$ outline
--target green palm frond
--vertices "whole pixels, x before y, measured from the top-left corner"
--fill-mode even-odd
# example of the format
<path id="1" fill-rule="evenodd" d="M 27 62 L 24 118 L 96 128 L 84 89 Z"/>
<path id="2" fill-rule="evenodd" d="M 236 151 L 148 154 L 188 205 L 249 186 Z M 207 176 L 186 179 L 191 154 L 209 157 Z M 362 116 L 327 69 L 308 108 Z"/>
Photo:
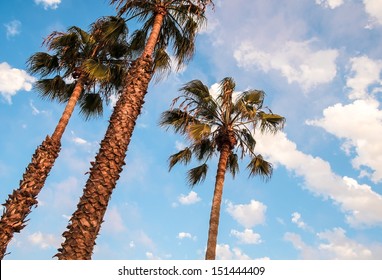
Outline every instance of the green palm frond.
<path id="1" fill-rule="evenodd" d="M 200 141 L 197 142 L 192 145 L 192 151 L 195 155 L 197 160 L 202 161 L 202 160 L 206 161 L 212 157 L 215 152 L 216 147 L 215 146 L 214 142 L 212 141 L 208 138 L 205 138 Z"/>
<path id="2" fill-rule="evenodd" d="M 239 171 L 238 157 L 237 154 L 233 153 L 231 153 L 228 159 L 227 164 L 227 168 L 232 175 L 233 178 L 235 178 L 235 176 Z"/>
<path id="3" fill-rule="evenodd" d="M 245 129 L 238 130 L 237 129 L 236 134 L 238 137 L 239 141 L 239 145 L 241 149 L 242 153 L 241 158 L 243 158 L 246 153 L 252 154 L 254 151 L 256 145 L 256 141 L 253 136 L 251 132 L 244 128 Z"/>
<path id="4" fill-rule="evenodd" d="M 101 62 L 93 59 L 86 59 L 82 64 L 83 69 L 89 77 L 90 79 L 95 80 L 108 80 L 110 76 L 110 71 L 108 66 Z"/>
<path id="5" fill-rule="evenodd" d="M 285 118 L 279 115 L 275 114 L 269 114 L 262 112 L 261 111 L 259 115 L 260 121 L 260 128 L 261 132 L 268 132 L 275 133 L 283 128 L 285 123 Z"/>
<path id="6" fill-rule="evenodd" d="M 100 95 L 96 93 L 86 93 L 88 94 L 83 94 L 82 98 L 79 101 L 80 111 L 80 115 L 81 115 L 87 120 L 101 116 L 102 116 L 103 112 L 103 103 L 102 99 Z"/>
<path id="7" fill-rule="evenodd" d="M 157 80 L 159 80 L 169 74 L 171 70 L 171 59 L 165 49 L 156 49 L 154 55 L 154 72 L 157 78 Z"/>
<path id="8" fill-rule="evenodd" d="M 91 29 L 91 33 L 93 34 L 96 41 L 111 45 L 118 43 L 121 37 L 126 37 L 128 33 L 128 28 L 125 22 L 121 17 L 111 16 L 100 17 L 92 26 Z"/>
<path id="9" fill-rule="evenodd" d="M 190 186 L 193 186 L 204 181 L 205 180 L 208 169 L 208 165 L 205 163 L 197 167 L 190 169 L 187 173 L 187 179 Z"/>
<path id="10" fill-rule="evenodd" d="M 53 78 L 47 79 L 42 79 L 37 81 L 34 85 L 35 88 L 43 99 L 55 100 L 59 102 L 66 102 L 70 96 L 71 92 L 69 91 L 74 89 L 74 87 L 66 84 L 62 77 L 57 75 Z"/>
<path id="11" fill-rule="evenodd" d="M 188 164 L 190 162 L 192 155 L 192 153 L 190 149 L 188 148 L 186 148 L 170 156 L 169 161 L 169 172 L 173 167 L 173 166 L 177 164 L 179 162 L 184 164 Z"/>
<path id="12" fill-rule="evenodd" d="M 47 53 L 43 52 L 38 52 L 33 55 L 27 60 L 28 71 L 32 74 L 38 74 L 44 77 L 55 72 L 58 72 L 60 68 L 59 61 L 58 57 L 55 55 L 51 55 Z"/>
<path id="13" fill-rule="evenodd" d="M 193 140 L 197 142 L 208 136 L 211 132 L 211 127 L 209 124 L 203 123 L 190 123 L 187 128 L 189 137 Z"/>
<path id="14" fill-rule="evenodd" d="M 173 128 L 175 132 L 183 134 L 187 132 L 187 128 L 189 124 L 190 123 L 195 121 L 193 117 L 187 113 L 179 109 L 172 109 L 174 110 L 169 110 L 162 113 L 160 118 L 159 125 L 168 129 L 168 128 L 172 127 Z"/>
<path id="15" fill-rule="evenodd" d="M 263 179 L 265 180 L 269 180 L 272 175 L 273 171 L 273 169 L 272 164 L 265 160 L 263 158 L 261 155 L 255 155 L 250 162 L 247 167 L 248 168 L 250 172 L 250 176 L 259 176 Z"/>

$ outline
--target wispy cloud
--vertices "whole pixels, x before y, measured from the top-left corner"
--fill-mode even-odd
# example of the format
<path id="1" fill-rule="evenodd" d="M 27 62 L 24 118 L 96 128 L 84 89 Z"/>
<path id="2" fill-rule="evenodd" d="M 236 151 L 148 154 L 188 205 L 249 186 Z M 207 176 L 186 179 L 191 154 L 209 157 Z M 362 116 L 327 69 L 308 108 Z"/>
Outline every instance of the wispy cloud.
<path id="1" fill-rule="evenodd" d="M 235 237 L 239 240 L 239 243 L 248 244 L 258 244 L 262 242 L 261 235 L 255 232 L 254 233 L 252 229 L 246 229 L 242 232 L 235 230 L 231 230 L 230 234 Z"/>
<path id="2" fill-rule="evenodd" d="M 291 242 L 295 248 L 300 252 L 302 259 L 343 259 L 341 260 L 350 259 L 365 259 L 369 260 L 374 259 L 381 259 L 382 255 L 382 244 L 364 244 L 348 237 L 345 230 L 341 228 L 333 228 L 333 229 L 320 232 L 316 234 L 318 241 L 318 246 L 312 246 L 305 243 L 300 235 L 294 233 L 288 232 L 284 235 L 284 240 Z"/>
<path id="3" fill-rule="evenodd" d="M 52 9 L 57 9 L 58 7 L 61 2 L 61 0 L 34 0 L 37 5 L 41 5 L 43 6 L 45 10 Z"/>
<path id="4" fill-rule="evenodd" d="M 6 35 L 8 39 L 17 35 L 20 34 L 21 30 L 21 22 L 17 20 L 14 20 L 10 22 L 5 24 L 4 25 L 6 29 Z"/>

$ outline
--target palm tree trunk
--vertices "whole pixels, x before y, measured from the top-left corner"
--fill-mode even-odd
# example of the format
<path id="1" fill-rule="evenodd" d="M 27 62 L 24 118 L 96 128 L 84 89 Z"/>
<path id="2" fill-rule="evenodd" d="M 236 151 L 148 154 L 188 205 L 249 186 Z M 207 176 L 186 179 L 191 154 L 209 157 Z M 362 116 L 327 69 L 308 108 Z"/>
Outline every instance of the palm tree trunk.
<path id="1" fill-rule="evenodd" d="M 52 136 L 48 136 L 36 150 L 31 161 L 27 167 L 18 189 L 13 191 L 3 205 L 5 209 L 0 221 L 0 260 L 6 255 L 6 250 L 9 243 L 13 237 L 14 233 L 19 233 L 26 225 L 26 218 L 31 211 L 32 207 L 38 205 L 37 197 L 44 185 L 45 181 L 49 174 L 59 153 L 61 146 L 61 138 L 68 123 L 70 117 L 79 98 L 83 88 L 83 81 L 79 80 L 69 100 Z"/>
<path id="2" fill-rule="evenodd" d="M 60 260 L 87 260 L 91 259 L 96 239 L 101 227 L 108 203 L 125 164 L 126 153 L 135 127 L 136 121 L 141 112 L 148 86 L 153 74 L 153 61 L 152 56 L 163 22 L 165 12 L 159 11 L 155 17 L 153 27 L 141 57 L 133 62 L 127 74 L 124 89 L 118 101 L 110 118 L 109 125 L 104 138 L 101 142 L 100 149 L 90 170 L 90 174 L 85 186 L 83 194 L 77 206 L 77 209 L 72 216 L 66 231 L 62 234 L 65 239 L 55 256 Z"/>
<path id="3" fill-rule="evenodd" d="M 214 192 L 211 210 L 210 216 L 208 237 L 206 253 L 205 258 L 207 260 L 214 260 L 216 256 L 216 250 L 218 231 L 219 224 L 221 203 L 222 199 L 223 189 L 227 164 L 228 159 L 231 151 L 229 144 L 226 143 L 221 146 L 220 155 L 217 172 Z"/>

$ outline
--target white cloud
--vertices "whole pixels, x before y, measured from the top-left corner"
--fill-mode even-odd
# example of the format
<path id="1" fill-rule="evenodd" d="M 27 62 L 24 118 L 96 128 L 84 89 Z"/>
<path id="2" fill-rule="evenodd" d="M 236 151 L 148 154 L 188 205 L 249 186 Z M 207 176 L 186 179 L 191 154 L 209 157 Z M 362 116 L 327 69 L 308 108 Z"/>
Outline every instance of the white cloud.
<path id="1" fill-rule="evenodd" d="M 181 203 L 183 205 L 187 205 L 194 204 L 200 201 L 201 199 L 196 192 L 192 191 L 189 191 L 191 192 L 187 195 L 181 194 L 178 199 L 179 203 Z"/>
<path id="2" fill-rule="evenodd" d="M 249 204 L 241 204 L 235 205 L 228 201 L 226 210 L 237 222 L 243 226 L 248 229 L 254 227 L 255 225 L 264 223 L 265 219 L 265 213 L 267 208 L 264 204 L 260 202 L 255 200 L 251 200 Z"/>
<path id="3" fill-rule="evenodd" d="M 370 176 L 375 183 L 382 181 L 382 157 L 374 156 L 382 153 L 382 145 L 379 135 L 382 135 L 382 110 L 379 109 L 380 105 L 375 96 L 382 91 L 381 88 L 382 82 L 380 78 L 380 74 L 382 69 L 382 61 L 374 61 L 364 56 L 351 59 L 351 67 L 352 75 L 347 78 L 347 85 L 350 89 L 349 98 L 355 100 L 352 103 L 345 105 L 339 103 L 324 109 L 322 119 L 307 121 L 307 124 L 320 127 L 339 138 L 344 140 L 342 148 L 350 156 L 353 148 L 356 154 L 352 161 L 353 167 L 360 170 L 361 176 Z M 366 166 L 374 170 L 369 174 L 361 167 Z"/>
<path id="4" fill-rule="evenodd" d="M 47 111 L 38 109 L 34 104 L 33 100 L 30 100 L 29 104 L 32 110 L 32 115 L 38 115 L 40 114 L 49 115 L 51 114 Z"/>
<path id="5" fill-rule="evenodd" d="M 82 145 L 89 143 L 84 139 L 79 137 L 74 137 L 73 140 L 74 143 Z"/>
<path id="6" fill-rule="evenodd" d="M 288 41 L 282 45 L 284 47 L 279 48 L 273 52 L 265 51 L 258 49 L 254 43 L 247 41 L 242 43 L 234 53 L 234 57 L 239 67 L 248 68 L 255 66 L 265 72 L 272 70 L 280 71 L 282 75 L 287 79 L 288 83 L 297 82 L 305 91 L 318 85 L 327 83 L 333 80 L 337 73 L 336 66 L 336 59 L 338 55 L 338 51 L 333 49 L 321 50 L 314 50 L 313 44 L 314 40 L 300 42 L 294 41 Z"/>
<path id="7" fill-rule="evenodd" d="M 257 151 L 267 157 L 269 161 L 275 164 L 281 164 L 289 170 L 293 171 L 296 175 L 304 178 L 306 188 L 312 192 L 323 197 L 332 199 L 335 204 L 339 205 L 346 215 L 347 222 L 353 227 L 378 225 L 382 224 L 382 217 L 378 213 L 382 213 L 382 196 L 372 190 L 370 186 L 364 185 L 358 185 L 355 180 L 348 177 L 343 178 L 337 175 L 332 171 L 329 163 L 318 157 L 314 157 L 298 150 L 295 143 L 288 139 L 285 133 L 281 132 L 275 135 L 265 134 L 261 135 L 257 135 Z"/>
<path id="8" fill-rule="evenodd" d="M 60 246 L 61 240 L 60 238 L 55 235 L 51 234 L 44 234 L 39 231 L 28 236 L 28 241 L 34 245 L 38 246 L 42 249 L 56 248 Z"/>
<path id="9" fill-rule="evenodd" d="M 253 232 L 253 230 L 251 229 L 246 229 L 242 232 L 240 232 L 236 230 L 231 230 L 230 234 L 238 239 L 240 243 L 247 244 L 258 244 L 262 242 L 260 234 Z"/>
<path id="10" fill-rule="evenodd" d="M 320 5 L 326 8 L 334 9 L 339 7 L 344 4 L 344 0 L 315 0 L 316 4 Z"/>
<path id="11" fill-rule="evenodd" d="M 318 245 L 314 246 L 306 244 L 298 234 L 287 232 L 284 236 L 284 240 L 291 242 L 296 249 L 301 252 L 301 259 L 341 259 L 345 260 L 352 259 L 364 259 L 368 260 L 375 259 L 380 259 L 382 256 L 382 244 L 362 244 L 346 236 L 346 232 L 341 228 L 336 228 L 317 233 L 316 237 L 318 238 Z"/>
<path id="12" fill-rule="evenodd" d="M 323 112 L 323 118 L 316 120 L 307 122 L 307 124 L 314 125 L 322 128 L 339 138 L 344 140 L 343 149 L 350 155 L 353 147 L 356 155 L 352 160 L 353 167 L 362 171 L 362 166 L 367 166 L 373 170 L 369 177 L 376 183 L 382 181 L 382 157 L 375 156 L 382 154 L 382 143 L 379 136 L 382 135 L 382 111 L 378 109 L 379 104 L 376 100 L 370 99 L 368 100 L 357 100 L 348 105 L 336 104 L 327 108 Z"/>
<path id="13" fill-rule="evenodd" d="M 58 7 L 61 2 L 61 0 L 35 0 L 35 2 L 38 6 L 39 4 L 43 5 L 43 6 L 45 10 L 52 9 L 57 9 Z"/>
<path id="14" fill-rule="evenodd" d="M 6 34 L 7 38 L 9 38 L 17 35 L 20 34 L 21 24 L 21 22 L 17 20 L 14 20 L 6 24 L 4 24 L 4 25 L 6 29 Z"/>
<path id="15" fill-rule="evenodd" d="M 241 260 L 247 260 L 251 259 L 250 257 L 241 251 L 241 249 L 235 247 L 231 249 L 229 245 L 227 244 L 217 244 L 216 249 L 216 259 L 225 260 L 234 260 L 232 259 Z"/>
<path id="16" fill-rule="evenodd" d="M 351 89 L 349 96 L 350 99 L 364 99 L 371 96 L 369 92 L 368 93 L 369 86 L 374 85 L 374 89 L 372 93 L 382 92 L 381 91 L 382 82 L 380 78 L 380 73 L 382 69 L 382 60 L 373 60 L 364 55 L 359 57 L 354 57 L 350 59 L 350 68 L 353 76 L 347 77 L 346 85 Z"/>
<path id="17" fill-rule="evenodd" d="M 370 16 L 377 24 L 382 24 L 382 2 L 379 0 L 363 0 L 364 6 L 365 6 L 365 10 Z"/>
<path id="18" fill-rule="evenodd" d="M 293 212 L 292 215 L 292 220 L 291 218 L 292 223 L 296 224 L 299 228 L 304 229 L 308 229 L 308 227 L 306 223 L 302 220 L 301 215 L 301 214 L 297 212 Z"/>
<path id="19" fill-rule="evenodd" d="M 152 260 L 158 260 L 161 259 L 157 256 L 155 256 L 152 252 L 146 252 L 145 254 L 147 259 Z"/>
<path id="20" fill-rule="evenodd" d="M 189 233 L 185 232 L 179 232 L 177 238 L 183 240 L 181 239 L 186 239 L 186 238 L 194 240 L 196 240 L 196 237 Z"/>
<path id="21" fill-rule="evenodd" d="M 176 150 L 180 151 L 186 148 L 187 147 L 183 142 L 177 141 L 176 140 L 175 145 Z"/>
<path id="22" fill-rule="evenodd" d="M 12 98 L 16 93 L 17 91 L 22 90 L 30 91 L 32 89 L 32 85 L 36 80 L 35 78 L 29 75 L 23 70 L 13 68 L 7 63 L 3 61 L 0 65 L 0 95 L 10 104 L 12 104 Z"/>

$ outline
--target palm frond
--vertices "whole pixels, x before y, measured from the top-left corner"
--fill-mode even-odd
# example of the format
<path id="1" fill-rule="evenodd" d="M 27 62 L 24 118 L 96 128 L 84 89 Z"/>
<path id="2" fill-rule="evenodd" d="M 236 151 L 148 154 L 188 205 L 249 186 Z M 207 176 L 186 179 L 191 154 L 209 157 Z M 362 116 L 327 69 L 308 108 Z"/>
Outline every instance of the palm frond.
<path id="1" fill-rule="evenodd" d="M 233 178 L 235 178 L 235 176 L 239 171 L 238 158 L 237 154 L 233 153 L 231 153 L 228 159 L 227 164 L 227 168 L 232 175 Z"/>
<path id="2" fill-rule="evenodd" d="M 169 157 L 169 172 L 173 167 L 173 166 L 177 164 L 179 162 L 184 164 L 188 164 L 190 162 L 192 155 L 192 153 L 190 149 L 188 148 L 186 148 L 174 154 Z"/>
<path id="3" fill-rule="evenodd" d="M 70 86 L 66 84 L 62 77 L 57 75 L 53 78 L 47 79 L 42 79 L 37 81 L 34 85 L 35 89 L 39 92 L 40 97 L 44 99 L 53 100 L 60 102 L 66 102 L 71 94 L 70 90 L 74 89 L 74 86 L 70 87 Z"/>
<path id="4" fill-rule="evenodd" d="M 211 127 L 209 124 L 203 123 L 190 123 L 187 128 L 189 137 L 193 140 L 197 142 L 200 141 L 211 133 Z"/>
<path id="5" fill-rule="evenodd" d="M 192 151 L 195 155 L 197 160 L 202 161 L 202 160 L 206 161 L 212 157 L 216 149 L 214 142 L 212 141 L 208 138 L 205 138 L 200 141 L 197 142 L 192 145 Z"/>
<path id="6" fill-rule="evenodd" d="M 88 94 L 83 94 L 82 98 L 79 101 L 80 111 L 80 115 L 81 115 L 87 120 L 98 117 L 102 116 L 103 112 L 103 104 L 102 99 L 100 95 L 96 93 L 86 93 Z"/>
<path id="7" fill-rule="evenodd" d="M 285 123 L 285 118 L 279 115 L 275 114 L 268 114 L 264 112 L 260 112 L 260 128 L 261 132 L 268 132 L 275 133 L 283 128 Z"/>
<path id="8" fill-rule="evenodd" d="M 187 173 L 187 180 L 190 186 L 193 186 L 204 181 L 206 177 L 208 169 L 208 165 L 205 163 L 197 167 L 190 169 Z"/>
<path id="9" fill-rule="evenodd" d="M 273 171 L 273 169 L 272 164 L 265 160 L 263 158 L 261 155 L 255 155 L 250 162 L 247 167 L 248 168 L 250 172 L 250 176 L 259 176 L 263 179 L 265 180 L 269 180 L 272 175 Z"/>
<path id="10" fill-rule="evenodd" d="M 60 68 L 58 57 L 55 55 L 51 55 L 47 53 L 43 52 L 37 52 L 28 59 L 27 62 L 28 71 L 32 74 L 38 74 L 44 77 L 55 72 L 59 72 Z"/>
<path id="11" fill-rule="evenodd" d="M 82 67 L 83 65 L 83 72 L 84 70 L 91 80 L 104 80 L 104 79 L 108 80 L 109 75 L 110 77 L 110 72 L 109 67 L 108 67 L 103 63 L 99 61 L 92 59 L 87 59 L 83 62 Z"/>
<path id="12" fill-rule="evenodd" d="M 159 125 L 167 128 L 171 127 L 175 130 L 173 131 L 183 134 L 187 132 L 187 128 L 189 124 L 190 123 L 195 121 L 193 117 L 186 112 L 183 111 L 179 109 L 172 109 L 174 110 L 169 110 L 162 113 L 160 118 Z"/>

